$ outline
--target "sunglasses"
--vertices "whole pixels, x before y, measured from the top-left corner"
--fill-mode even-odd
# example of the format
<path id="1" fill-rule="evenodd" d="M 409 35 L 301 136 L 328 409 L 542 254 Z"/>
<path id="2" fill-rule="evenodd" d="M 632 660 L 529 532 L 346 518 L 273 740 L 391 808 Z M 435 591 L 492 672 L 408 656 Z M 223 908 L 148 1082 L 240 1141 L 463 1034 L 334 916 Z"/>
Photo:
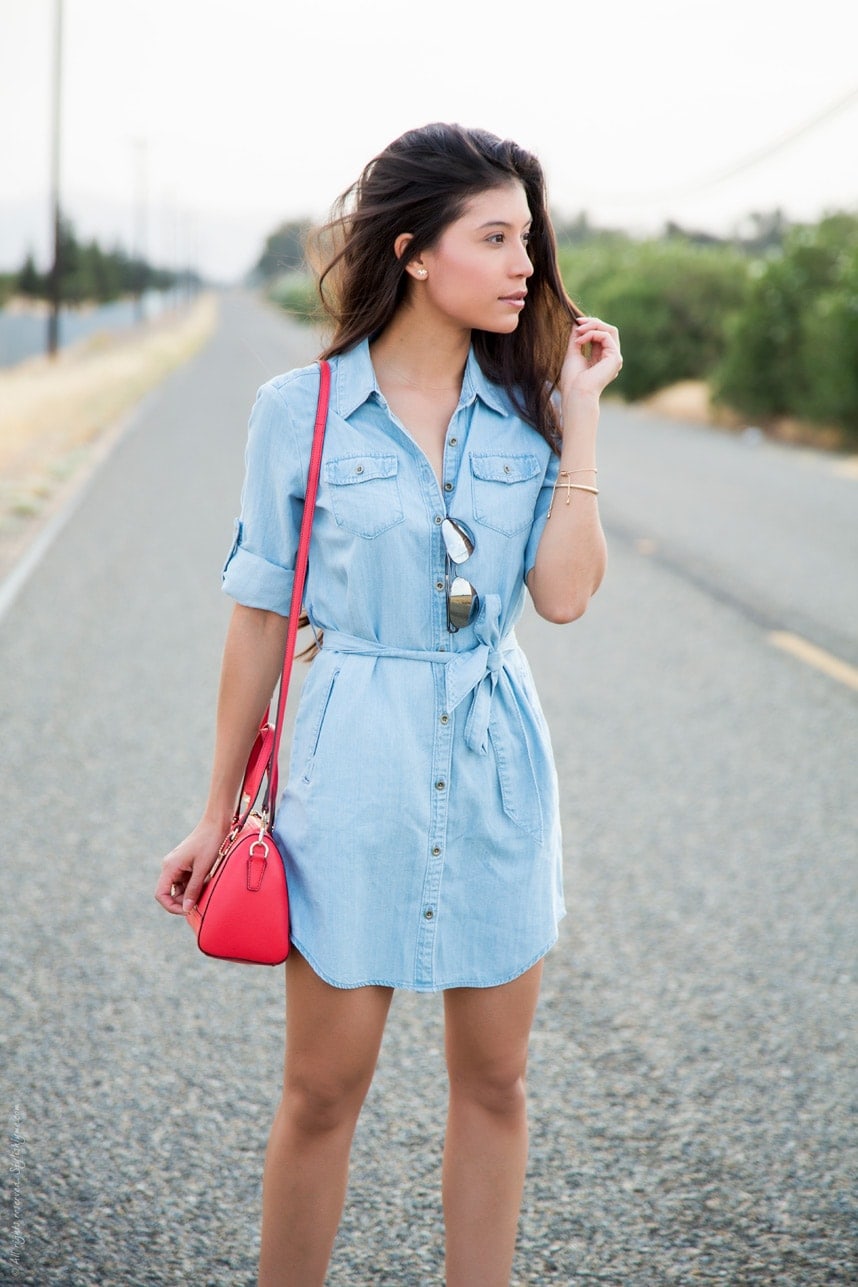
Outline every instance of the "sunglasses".
<path id="1" fill-rule="evenodd" d="M 451 575 L 451 565 L 461 565 L 472 555 L 475 545 L 474 538 L 465 526 L 447 517 L 440 524 L 447 556 L 446 573 L 447 628 L 452 634 L 470 624 L 478 614 L 480 605 L 478 593 L 470 582 L 464 577 Z"/>

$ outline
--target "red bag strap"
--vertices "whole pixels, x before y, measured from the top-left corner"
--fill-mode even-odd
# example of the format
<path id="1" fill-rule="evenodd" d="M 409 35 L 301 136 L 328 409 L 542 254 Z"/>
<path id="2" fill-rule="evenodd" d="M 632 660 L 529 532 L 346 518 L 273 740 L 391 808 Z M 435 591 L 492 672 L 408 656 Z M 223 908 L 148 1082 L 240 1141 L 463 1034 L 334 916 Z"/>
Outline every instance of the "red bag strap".
<path id="1" fill-rule="evenodd" d="M 268 759 L 267 774 L 268 781 L 263 808 L 268 814 L 270 825 L 273 825 L 278 785 L 278 756 L 301 609 L 308 564 L 312 526 L 319 481 L 330 393 L 331 372 L 328 361 L 320 360 L 320 383 L 307 483 L 296 561 L 293 587 L 289 612 L 287 634 L 273 739 Z"/>

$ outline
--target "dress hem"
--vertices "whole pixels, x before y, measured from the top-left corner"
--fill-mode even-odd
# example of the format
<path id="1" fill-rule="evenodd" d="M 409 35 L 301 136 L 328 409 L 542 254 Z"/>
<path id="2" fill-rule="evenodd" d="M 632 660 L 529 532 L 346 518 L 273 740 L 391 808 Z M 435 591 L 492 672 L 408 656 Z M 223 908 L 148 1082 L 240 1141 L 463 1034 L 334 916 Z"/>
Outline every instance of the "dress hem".
<path id="1" fill-rule="evenodd" d="M 476 988 L 480 989 L 501 986 L 518 978 L 547 955 L 559 939 L 559 927 L 548 942 L 526 963 L 503 977 L 485 982 L 476 982 L 466 979 L 440 983 L 425 983 L 396 981 L 388 979 L 371 979 L 352 983 L 337 980 L 323 969 L 311 953 L 294 937 L 290 936 L 291 944 L 307 962 L 322 981 L 340 990 L 352 990 L 363 987 L 378 986 L 419 993 L 434 993 L 457 988 Z"/>

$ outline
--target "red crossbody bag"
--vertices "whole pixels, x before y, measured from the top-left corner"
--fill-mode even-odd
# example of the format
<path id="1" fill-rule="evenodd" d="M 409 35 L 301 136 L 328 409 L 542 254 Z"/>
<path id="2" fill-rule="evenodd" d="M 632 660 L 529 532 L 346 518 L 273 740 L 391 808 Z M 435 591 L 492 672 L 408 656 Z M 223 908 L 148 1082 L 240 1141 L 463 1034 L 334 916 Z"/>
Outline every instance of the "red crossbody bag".
<path id="1" fill-rule="evenodd" d="M 273 836 L 278 784 L 278 755 L 306 576 L 312 525 L 318 486 L 330 388 L 330 367 L 326 361 L 320 361 L 320 386 L 288 623 L 287 635 L 275 724 L 269 723 L 270 709 L 265 712 L 250 754 L 230 831 L 223 842 L 196 905 L 185 915 L 201 949 L 206 955 L 238 962 L 277 965 L 285 961 L 289 951 L 289 904 L 284 858 Z M 253 811 L 265 781 L 260 811 Z"/>

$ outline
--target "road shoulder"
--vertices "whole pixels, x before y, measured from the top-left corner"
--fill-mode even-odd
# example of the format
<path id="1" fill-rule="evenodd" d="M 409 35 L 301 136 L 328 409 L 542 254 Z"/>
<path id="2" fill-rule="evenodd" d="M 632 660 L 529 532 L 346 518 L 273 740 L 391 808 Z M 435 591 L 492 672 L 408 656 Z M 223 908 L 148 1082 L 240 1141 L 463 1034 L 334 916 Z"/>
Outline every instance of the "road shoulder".
<path id="1" fill-rule="evenodd" d="M 186 309 L 159 318 L 139 329 L 115 336 L 101 335 L 61 353 L 57 358 L 35 357 L 0 373 L 0 414 L 3 430 L 0 440 L 0 585 L 74 501 L 86 481 L 126 431 L 136 408 L 177 367 L 188 361 L 211 337 L 218 319 L 217 297 L 208 292 Z"/>

